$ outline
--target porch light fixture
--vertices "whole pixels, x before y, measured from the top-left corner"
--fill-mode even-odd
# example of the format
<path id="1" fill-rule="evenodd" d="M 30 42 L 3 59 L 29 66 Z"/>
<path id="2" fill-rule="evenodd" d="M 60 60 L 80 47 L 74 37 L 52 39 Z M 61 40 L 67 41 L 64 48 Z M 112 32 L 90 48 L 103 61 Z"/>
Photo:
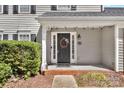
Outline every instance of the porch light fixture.
<path id="1" fill-rule="evenodd" d="M 79 33 L 77 37 L 79 39 L 81 39 L 81 35 Z"/>

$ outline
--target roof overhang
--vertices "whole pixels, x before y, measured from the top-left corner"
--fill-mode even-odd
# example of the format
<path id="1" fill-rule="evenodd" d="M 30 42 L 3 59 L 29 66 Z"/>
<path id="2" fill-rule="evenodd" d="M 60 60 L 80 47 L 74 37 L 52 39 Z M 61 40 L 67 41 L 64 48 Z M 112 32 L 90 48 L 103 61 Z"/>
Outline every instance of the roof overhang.
<path id="1" fill-rule="evenodd" d="M 68 16 L 54 16 L 50 17 L 52 16 L 46 17 L 40 16 L 36 18 L 38 21 L 124 21 L 124 16 L 70 16 L 72 17 Z"/>
<path id="2" fill-rule="evenodd" d="M 67 27 L 65 26 L 72 27 L 97 27 L 110 26 L 118 24 L 119 27 L 124 27 L 124 16 L 75 16 L 71 17 L 67 16 L 61 16 L 45 17 L 40 16 L 36 18 L 41 25 L 45 25 L 51 27 Z"/>

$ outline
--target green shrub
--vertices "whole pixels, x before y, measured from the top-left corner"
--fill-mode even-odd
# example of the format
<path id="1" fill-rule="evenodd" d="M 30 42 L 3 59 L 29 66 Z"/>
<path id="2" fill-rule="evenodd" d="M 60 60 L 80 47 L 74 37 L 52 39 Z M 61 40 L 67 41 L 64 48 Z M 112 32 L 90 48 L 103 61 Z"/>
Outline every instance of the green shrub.
<path id="1" fill-rule="evenodd" d="M 41 59 L 40 61 L 41 57 L 40 59 L 41 55 L 41 48 L 39 43 L 32 42 L 26 41 L 0 41 L 0 63 L 5 63 L 11 66 L 13 73 L 15 76 L 18 75 L 22 75 L 28 77 L 26 76 L 36 75 L 38 72 L 40 67 Z"/>
<path id="2" fill-rule="evenodd" d="M 12 74 L 12 71 L 10 66 L 4 63 L 0 63 L 0 86 L 1 88 L 4 84 Z"/>

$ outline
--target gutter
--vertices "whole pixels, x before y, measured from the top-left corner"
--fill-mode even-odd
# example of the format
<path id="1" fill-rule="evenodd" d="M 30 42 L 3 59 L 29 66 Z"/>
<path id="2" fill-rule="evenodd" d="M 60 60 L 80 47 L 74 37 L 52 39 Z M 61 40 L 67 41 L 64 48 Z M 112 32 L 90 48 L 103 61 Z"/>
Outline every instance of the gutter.
<path id="1" fill-rule="evenodd" d="M 40 17 L 35 18 L 36 20 L 49 21 L 124 21 L 124 16 L 45 16 L 47 17 L 43 16 L 38 16 Z"/>

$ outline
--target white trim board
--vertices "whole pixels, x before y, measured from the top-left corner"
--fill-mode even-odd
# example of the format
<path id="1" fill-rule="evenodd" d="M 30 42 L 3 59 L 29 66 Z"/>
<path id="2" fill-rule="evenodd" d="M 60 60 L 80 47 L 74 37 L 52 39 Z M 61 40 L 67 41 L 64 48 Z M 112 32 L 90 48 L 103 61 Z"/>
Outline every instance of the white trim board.
<path id="1" fill-rule="evenodd" d="M 74 41 L 75 39 L 74 46 L 74 54 L 75 56 L 73 60 L 72 55 L 72 43 L 70 43 L 70 63 L 76 63 L 77 61 L 77 37 L 76 32 L 51 32 L 51 48 L 52 46 L 51 51 L 51 63 L 56 63 L 57 65 L 57 57 L 58 59 L 57 52 L 58 52 L 57 45 L 57 34 L 60 33 L 70 33 L 70 42 L 72 42 L 72 35 L 74 35 Z M 56 49 L 55 54 L 56 52 L 55 57 L 55 60 L 53 57 L 53 38 L 54 34 L 56 38 L 55 43 L 55 47 Z"/>

